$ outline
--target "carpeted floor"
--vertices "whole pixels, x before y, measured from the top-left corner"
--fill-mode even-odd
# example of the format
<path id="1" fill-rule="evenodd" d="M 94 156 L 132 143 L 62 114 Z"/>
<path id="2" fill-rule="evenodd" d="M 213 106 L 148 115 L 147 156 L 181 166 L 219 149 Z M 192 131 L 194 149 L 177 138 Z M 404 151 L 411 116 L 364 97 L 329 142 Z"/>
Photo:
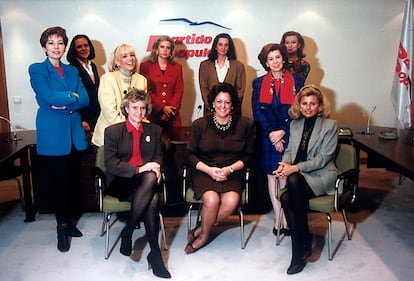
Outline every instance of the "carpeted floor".
<path id="1" fill-rule="evenodd" d="M 286 271 L 290 261 L 291 248 L 290 239 L 284 239 L 279 246 L 275 246 L 275 238 L 271 232 L 272 226 L 272 214 L 254 215 L 246 215 L 246 247 L 243 251 L 240 247 L 240 237 L 237 215 L 215 228 L 212 242 L 194 254 L 186 255 L 183 250 L 186 243 L 187 221 L 185 217 L 165 217 L 169 250 L 162 253 L 173 280 L 210 281 L 287 280 L 412 280 L 414 253 L 414 183 L 406 178 L 402 185 L 398 185 L 398 175 L 381 169 L 362 169 L 360 176 L 360 207 L 358 211 L 348 214 L 351 223 L 352 241 L 347 241 L 341 215 L 336 213 L 333 217 L 334 259 L 329 261 L 327 255 L 327 230 L 326 219 L 323 214 L 310 213 L 310 225 L 315 241 L 313 254 L 303 272 L 293 276 L 287 276 Z M 24 215 L 17 200 L 9 201 L 0 200 L 0 280 L 14 281 L 27 280 L 35 281 L 68 280 L 109 280 L 113 281 L 134 280 L 160 280 L 147 270 L 146 258 L 149 250 L 142 229 L 134 231 L 135 251 L 134 260 L 119 254 L 119 242 L 115 247 L 108 260 L 104 260 L 104 240 L 99 234 L 103 214 L 95 213 L 85 213 L 79 221 L 78 227 L 85 235 L 81 238 L 73 238 L 70 251 L 66 253 L 60 253 L 56 248 L 56 236 L 54 215 L 40 213 L 34 223 L 23 223 Z M 112 230 L 111 242 L 115 241 L 123 226 L 123 223 L 116 223 Z"/>

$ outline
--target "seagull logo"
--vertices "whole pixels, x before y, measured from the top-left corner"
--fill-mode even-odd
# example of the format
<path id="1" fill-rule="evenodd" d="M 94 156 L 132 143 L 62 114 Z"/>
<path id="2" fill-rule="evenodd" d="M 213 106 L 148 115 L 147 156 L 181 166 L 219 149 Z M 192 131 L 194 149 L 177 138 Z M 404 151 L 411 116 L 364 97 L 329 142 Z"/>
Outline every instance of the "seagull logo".
<path id="1" fill-rule="evenodd" d="M 232 29 L 218 24 L 211 21 L 197 22 L 192 21 L 186 18 L 171 18 L 173 19 L 169 19 L 159 20 L 162 22 L 168 22 L 181 21 L 187 23 L 191 26 L 205 25 L 207 24 L 216 26 L 229 30 L 231 30 Z"/>

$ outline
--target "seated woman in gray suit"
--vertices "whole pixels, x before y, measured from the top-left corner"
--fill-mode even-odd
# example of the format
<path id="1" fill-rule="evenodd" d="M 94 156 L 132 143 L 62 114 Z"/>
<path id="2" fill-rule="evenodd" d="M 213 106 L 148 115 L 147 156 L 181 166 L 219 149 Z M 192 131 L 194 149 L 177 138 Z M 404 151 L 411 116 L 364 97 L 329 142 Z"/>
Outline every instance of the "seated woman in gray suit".
<path id="1" fill-rule="evenodd" d="M 145 91 L 132 88 L 124 97 L 121 104 L 122 113 L 126 118 L 125 122 L 114 124 L 106 128 L 104 134 L 104 144 L 106 172 L 108 188 L 106 192 L 122 201 L 131 201 L 132 205 L 129 217 L 121 234 L 121 244 L 120 251 L 122 255 L 130 256 L 132 251 L 132 234 L 139 219 L 144 222 L 147 237 L 151 250 L 147 257 L 148 265 L 153 268 L 154 275 L 164 278 L 171 278 L 170 274 L 164 266 L 158 242 L 159 223 L 158 208 L 158 195 L 157 188 L 161 178 L 160 167 L 162 160 L 161 137 L 161 128 L 157 125 L 143 121 L 151 111 L 151 103 L 149 95 Z"/>
<path id="2" fill-rule="evenodd" d="M 306 264 L 306 258 L 311 255 L 312 247 L 312 237 L 309 230 L 307 216 L 309 199 L 325 194 L 333 194 L 336 179 L 338 172 L 334 163 L 334 158 L 337 145 L 337 121 L 328 118 L 330 111 L 328 101 L 319 89 L 311 84 L 302 88 L 288 114 L 295 120 L 291 121 L 289 144 L 278 167 L 273 173 L 278 177 L 287 179 L 286 191 L 281 198 L 282 206 L 285 212 L 288 225 L 291 232 L 292 246 L 292 256 L 291 263 L 287 271 L 288 274 L 294 274 L 302 271 Z"/>

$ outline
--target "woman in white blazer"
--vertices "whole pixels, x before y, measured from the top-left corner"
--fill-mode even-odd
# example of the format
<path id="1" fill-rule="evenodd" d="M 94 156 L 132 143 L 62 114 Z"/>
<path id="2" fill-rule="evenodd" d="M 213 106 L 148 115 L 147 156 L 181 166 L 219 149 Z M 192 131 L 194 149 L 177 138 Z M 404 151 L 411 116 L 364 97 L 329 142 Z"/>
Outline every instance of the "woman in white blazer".
<path id="1" fill-rule="evenodd" d="M 295 120 L 291 121 L 289 144 L 278 167 L 273 173 L 278 177 L 287 179 L 286 192 L 281 196 L 281 201 L 291 233 L 292 245 L 292 259 L 287 274 L 294 274 L 302 271 L 306 264 L 306 258 L 311 255 L 312 247 L 312 237 L 309 230 L 307 216 L 309 199 L 325 194 L 333 194 L 335 181 L 338 171 L 334 163 L 334 158 L 337 145 L 337 121 L 328 118 L 330 111 L 327 99 L 319 89 L 312 85 L 308 85 L 301 89 L 294 104 L 289 111 L 289 115 Z"/>
<path id="2" fill-rule="evenodd" d="M 107 126 L 114 124 L 124 122 L 125 118 L 121 111 L 121 106 L 122 100 L 126 93 L 130 91 L 132 88 L 147 91 L 147 80 L 145 77 L 138 73 L 138 61 L 135 50 L 132 46 L 125 44 L 121 44 L 114 49 L 108 64 L 109 73 L 102 75 L 98 91 L 98 99 L 101 111 L 96 124 L 92 138 L 92 143 L 98 146 L 104 145 L 104 131 Z"/>

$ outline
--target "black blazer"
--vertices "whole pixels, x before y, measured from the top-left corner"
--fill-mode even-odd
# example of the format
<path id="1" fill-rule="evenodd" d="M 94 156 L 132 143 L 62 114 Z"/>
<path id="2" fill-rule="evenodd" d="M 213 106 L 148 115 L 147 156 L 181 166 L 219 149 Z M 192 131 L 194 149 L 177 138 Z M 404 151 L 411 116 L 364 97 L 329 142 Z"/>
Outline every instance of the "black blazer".
<path id="1" fill-rule="evenodd" d="M 88 73 L 77 59 L 71 65 L 75 66 L 78 70 L 80 76 L 89 97 L 89 106 L 81 110 L 82 121 L 87 122 L 93 132 L 98 117 L 100 112 L 100 108 L 98 100 L 98 91 L 100 79 L 98 74 L 96 65 L 91 61 L 91 66 L 94 76 L 95 83 L 93 82 Z"/>
<path id="2" fill-rule="evenodd" d="M 128 132 L 125 121 L 110 126 L 105 129 L 104 138 L 105 164 L 106 168 L 107 184 L 109 185 L 116 176 L 129 178 L 134 175 L 137 167 L 128 163 L 132 155 L 133 145 L 133 140 L 132 133 Z M 140 141 L 141 155 L 143 164 L 150 162 L 156 162 L 162 164 L 163 157 L 161 143 L 161 137 L 162 129 L 157 125 L 143 122 L 144 133 L 141 136 Z"/>

